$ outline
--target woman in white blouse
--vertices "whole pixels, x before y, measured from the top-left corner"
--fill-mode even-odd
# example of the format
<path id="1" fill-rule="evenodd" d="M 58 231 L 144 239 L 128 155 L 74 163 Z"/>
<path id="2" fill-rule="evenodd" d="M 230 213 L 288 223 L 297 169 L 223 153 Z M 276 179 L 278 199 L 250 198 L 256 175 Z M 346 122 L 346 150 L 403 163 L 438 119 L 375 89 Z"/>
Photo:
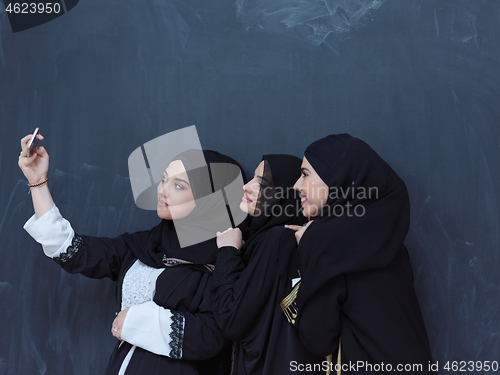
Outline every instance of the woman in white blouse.
<path id="1" fill-rule="evenodd" d="M 118 283 L 121 310 L 112 324 L 111 333 L 120 340 L 117 344 L 109 362 L 106 374 L 216 374 L 221 375 L 225 373 L 228 366 L 220 361 L 221 353 L 226 343 L 214 319 L 210 294 L 214 255 L 217 250 L 215 238 L 185 247 L 180 246 L 176 230 L 182 228 L 188 232 L 193 229 L 192 223 L 200 218 L 200 209 L 205 215 L 216 208 L 211 195 L 233 179 L 233 174 L 215 180 L 209 168 L 195 168 L 190 166 L 194 157 L 199 157 L 200 151 L 191 150 L 176 157 L 165 169 L 163 179 L 158 186 L 157 214 L 163 220 L 151 230 L 122 235 L 115 238 L 87 236 L 76 234 L 69 222 L 62 217 L 54 203 L 47 185 L 49 158 L 47 151 L 41 146 L 29 156 L 27 147 L 31 134 L 21 140 L 22 149 L 18 164 L 29 182 L 35 213 L 24 227 L 33 238 L 41 244 L 46 255 L 54 260 L 70 273 L 79 273 L 92 278 L 109 277 Z M 221 163 L 230 164 L 242 173 L 241 168 L 233 159 L 213 151 L 202 151 L 206 163 Z"/>

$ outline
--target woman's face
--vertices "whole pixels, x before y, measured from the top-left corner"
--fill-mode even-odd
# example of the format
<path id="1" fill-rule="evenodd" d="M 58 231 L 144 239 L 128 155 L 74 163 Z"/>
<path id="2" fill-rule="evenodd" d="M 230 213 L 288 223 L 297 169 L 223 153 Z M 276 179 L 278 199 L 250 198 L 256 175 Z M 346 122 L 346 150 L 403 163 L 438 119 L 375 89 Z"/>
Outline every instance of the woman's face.
<path id="1" fill-rule="evenodd" d="M 301 176 L 294 185 L 294 189 L 300 192 L 301 201 L 304 217 L 315 217 L 320 213 L 323 206 L 327 201 L 329 192 L 329 188 L 312 167 L 304 156 L 301 168 Z"/>
<path id="2" fill-rule="evenodd" d="M 181 160 L 175 160 L 169 164 L 163 174 L 163 178 L 157 189 L 158 200 L 157 207 L 157 213 L 160 218 L 170 220 L 180 219 L 187 216 L 196 206 L 187 174 L 183 164 Z"/>
<path id="3" fill-rule="evenodd" d="M 264 161 L 262 161 L 255 170 L 253 179 L 243 186 L 245 192 L 242 198 L 242 202 L 240 204 L 240 208 L 242 211 L 252 215 L 255 213 L 257 201 L 258 199 L 263 177 L 264 167 Z"/>

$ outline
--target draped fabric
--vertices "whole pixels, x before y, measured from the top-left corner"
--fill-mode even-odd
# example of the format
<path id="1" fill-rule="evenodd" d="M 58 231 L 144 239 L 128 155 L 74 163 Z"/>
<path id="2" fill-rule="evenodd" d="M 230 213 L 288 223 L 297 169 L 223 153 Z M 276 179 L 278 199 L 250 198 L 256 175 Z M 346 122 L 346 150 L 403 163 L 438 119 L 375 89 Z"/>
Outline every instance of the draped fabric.
<path id="1" fill-rule="evenodd" d="M 148 266 L 165 269 L 157 278 L 153 300 L 157 305 L 170 310 L 178 320 L 172 322 L 172 352 L 177 354 L 173 357 L 158 355 L 136 346 L 125 374 L 228 375 L 230 367 L 230 348 L 214 318 L 210 289 L 213 280 L 212 275 L 203 265 L 214 262 L 217 249 L 215 238 L 184 248 L 180 246 L 176 231 L 176 224 L 169 220 L 162 220 L 160 224 L 149 230 L 133 233 L 126 233 L 114 238 L 87 236 L 79 236 L 79 249 L 60 265 L 70 273 L 80 273 L 91 278 L 100 278 L 107 277 L 118 282 L 117 287 L 118 306 L 121 306 L 121 294 L 124 277 L 130 267 L 139 259 Z M 198 219 L 202 213 L 210 213 L 215 205 L 213 201 L 204 201 L 199 205 L 199 199 L 209 196 L 235 178 L 242 170 L 233 159 L 213 151 L 202 151 L 207 164 L 203 167 L 193 167 L 190 163 L 194 158 L 191 150 L 176 157 L 184 163 L 197 205 L 187 218 L 179 220 L 179 226 L 197 228 L 204 224 Z M 116 375 L 132 346 L 126 342 L 118 342 L 108 364 L 106 375 Z M 211 167 L 220 163 L 228 163 L 237 168 L 227 169 L 228 175 L 218 172 L 218 178 L 214 178 Z M 165 268 L 163 257 L 175 257 L 191 263 Z"/>
<path id="2" fill-rule="evenodd" d="M 297 330 L 288 324 L 279 304 L 292 287 L 292 279 L 298 277 L 297 268 L 296 240 L 292 230 L 284 228 L 284 224 L 301 224 L 305 221 L 300 212 L 300 198 L 291 188 L 300 175 L 300 159 L 287 155 L 264 155 L 263 183 L 256 206 L 256 215 L 247 220 L 245 228 L 245 244 L 240 252 L 235 247 L 223 247 L 218 251 L 212 290 L 215 317 L 225 336 L 234 341 L 233 375 L 260 375 L 295 374 L 299 364 L 317 365 L 316 370 L 307 373 L 316 374 L 325 374 L 319 369 L 324 358 L 311 355 L 302 343 Z"/>
<path id="3" fill-rule="evenodd" d="M 302 283 L 298 305 L 305 304 L 309 295 L 332 279 L 339 275 L 381 268 L 388 265 L 403 247 L 403 242 L 409 229 L 410 215 L 409 198 L 405 184 L 389 165 L 371 148 L 364 142 L 347 134 L 329 136 L 312 143 L 306 150 L 304 155 L 314 169 L 329 188 L 329 197 L 320 214 L 304 233 L 299 246 L 300 268 L 304 279 Z"/>
<path id="4" fill-rule="evenodd" d="M 261 238 L 260 234 L 265 232 L 270 228 L 287 224 L 296 224 L 301 225 L 306 222 L 301 212 L 300 200 L 298 192 L 293 189 L 294 184 L 300 175 L 300 170 L 301 160 L 295 156 L 282 154 L 272 154 L 270 155 L 264 155 L 262 159 L 264 163 L 263 178 L 256 206 L 255 214 L 249 217 L 243 230 L 245 243 L 241 250 L 244 254 L 244 260 L 247 261 L 252 253 L 252 249 L 258 247 Z"/>
<path id="5" fill-rule="evenodd" d="M 303 234 L 298 249 L 298 263 L 302 278 L 296 301 L 298 314 L 294 324 L 298 327 L 302 341 L 313 354 L 320 355 L 337 354 L 340 337 L 342 344 L 342 364 L 349 365 L 358 361 L 372 365 L 383 363 L 391 365 L 394 372 L 397 365 L 415 365 L 409 373 L 432 373 L 428 368 L 428 362 L 432 361 L 429 344 L 419 304 L 413 286 L 413 272 L 410 264 L 408 252 L 403 243 L 409 228 L 409 200 L 405 184 L 388 164 L 364 142 L 347 134 L 328 136 L 313 143 L 306 149 L 304 156 L 329 188 L 329 196 L 319 215 Z M 350 367 L 345 367 L 341 374 L 361 372 L 367 374 L 383 372 L 369 367 L 354 370 Z"/>

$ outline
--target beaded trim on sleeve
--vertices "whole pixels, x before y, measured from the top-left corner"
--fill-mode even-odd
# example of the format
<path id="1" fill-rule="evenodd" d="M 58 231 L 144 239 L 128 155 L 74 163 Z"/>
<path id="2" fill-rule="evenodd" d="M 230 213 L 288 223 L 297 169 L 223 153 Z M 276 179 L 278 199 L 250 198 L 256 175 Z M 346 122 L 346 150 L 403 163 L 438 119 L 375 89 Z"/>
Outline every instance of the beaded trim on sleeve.
<path id="1" fill-rule="evenodd" d="M 170 353 L 169 357 L 175 359 L 182 359 L 182 347 L 184 335 L 184 329 L 185 319 L 182 313 L 176 311 L 172 311 L 171 324 L 171 329 L 170 336 L 171 340 L 169 344 L 170 348 Z"/>
<path id="2" fill-rule="evenodd" d="M 52 258 L 54 261 L 60 264 L 67 262 L 70 259 L 78 252 L 83 245 L 83 241 L 82 237 L 81 237 L 75 233 L 75 234 L 72 240 L 72 244 L 67 248 L 65 252 L 59 253 L 61 254 L 56 257 Z"/>

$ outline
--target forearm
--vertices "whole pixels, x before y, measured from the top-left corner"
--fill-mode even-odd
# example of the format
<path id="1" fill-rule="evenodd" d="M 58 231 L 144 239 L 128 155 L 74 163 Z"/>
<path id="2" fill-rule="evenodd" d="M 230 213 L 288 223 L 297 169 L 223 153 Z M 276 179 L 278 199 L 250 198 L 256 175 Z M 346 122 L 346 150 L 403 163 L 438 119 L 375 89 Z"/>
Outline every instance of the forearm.
<path id="1" fill-rule="evenodd" d="M 37 187 L 30 188 L 30 191 L 36 218 L 39 218 L 52 209 L 54 202 L 51 195 L 47 184 Z"/>
<path id="2" fill-rule="evenodd" d="M 174 359 L 201 360 L 207 359 L 215 356 L 222 350 L 224 342 L 222 334 L 211 313 L 205 312 L 194 314 L 185 312 L 183 313 L 164 308 L 151 301 L 131 307 L 127 312 L 121 332 L 121 339 L 156 354 L 167 356 Z"/>
<path id="3" fill-rule="evenodd" d="M 25 223 L 24 228 L 35 240 L 41 244 L 46 255 L 54 260 L 70 273 L 80 273 L 88 277 L 95 278 L 108 277 L 116 281 L 122 262 L 127 253 L 127 247 L 121 235 L 115 239 L 103 237 L 81 236 L 76 235 L 70 223 L 62 217 L 57 207 L 53 205 L 47 212 L 38 219 L 34 215 Z"/>
<path id="4" fill-rule="evenodd" d="M 63 253 L 67 252 L 68 247 L 71 245 L 75 234 L 69 222 L 62 217 L 57 207 L 53 204 L 44 214 L 37 219 L 35 214 L 25 223 L 24 228 L 37 242 L 41 244 L 46 255 L 51 258 L 57 258 Z"/>

